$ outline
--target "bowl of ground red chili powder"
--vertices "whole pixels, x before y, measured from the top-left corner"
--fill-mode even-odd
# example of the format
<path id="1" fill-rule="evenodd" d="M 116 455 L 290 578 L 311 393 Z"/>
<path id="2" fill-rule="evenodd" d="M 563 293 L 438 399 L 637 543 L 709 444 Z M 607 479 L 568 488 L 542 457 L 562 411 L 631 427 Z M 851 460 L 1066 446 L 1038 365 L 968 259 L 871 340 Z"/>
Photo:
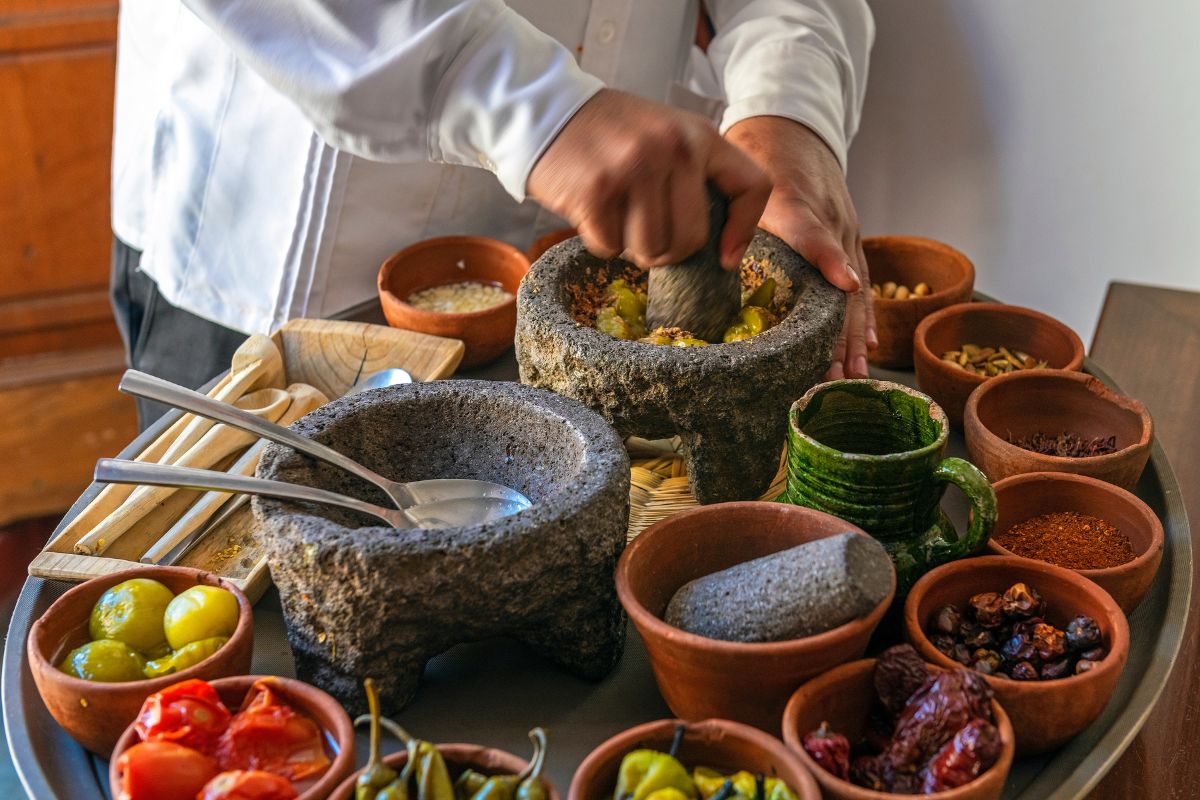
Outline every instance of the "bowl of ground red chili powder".
<path id="1" fill-rule="evenodd" d="M 1066 473 L 1036 472 L 1009 477 L 994 483 L 999 516 L 988 548 L 996 554 L 1013 555 L 1043 561 L 1073 570 L 1103 587 L 1126 613 L 1131 613 L 1146 595 L 1161 562 L 1165 537 L 1161 521 L 1149 507 L 1132 493 L 1099 479 Z"/>

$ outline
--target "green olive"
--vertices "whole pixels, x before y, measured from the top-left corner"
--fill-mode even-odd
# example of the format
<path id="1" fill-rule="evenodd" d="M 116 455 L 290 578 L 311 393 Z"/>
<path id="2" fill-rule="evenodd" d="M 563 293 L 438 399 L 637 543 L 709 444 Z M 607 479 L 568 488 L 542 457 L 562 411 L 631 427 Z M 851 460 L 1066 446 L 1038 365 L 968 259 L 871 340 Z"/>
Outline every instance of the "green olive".
<path id="1" fill-rule="evenodd" d="M 125 581 L 106 590 L 93 608 L 89 621 L 89 634 L 93 640 L 111 639 L 123 642 L 139 652 L 153 654 L 164 652 L 166 647 L 163 625 L 163 614 L 175 595 L 160 582 L 150 579 L 136 578 Z"/>
<path id="2" fill-rule="evenodd" d="M 728 343 L 739 341 L 750 338 L 754 335 L 749 326 L 742 323 L 736 323 L 727 328 L 723 336 L 723 342 Z"/>
<path id="3" fill-rule="evenodd" d="M 766 278 L 760 286 L 752 292 L 743 304 L 747 306 L 768 307 L 773 300 L 777 285 L 774 278 Z"/>
<path id="4" fill-rule="evenodd" d="M 773 327 L 776 323 L 775 315 L 765 308 L 757 306 L 749 305 L 741 309 L 739 316 L 739 320 L 750 328 L 755 335 Z"/>
<path id="5" fill-rule="evenodd" d="M 145 659 L 125 642 L 111 639 L 100 639 L 83 645 L 71 651 L 59 667 L 62 672 L 82 679 L 101 682 L 124 682 L 144 679 Z"/>
<path id="6" fill-rule="evenodd" d="M 220 636 L 200 640 L 188 644 L 164 657 L 146 662 L 144 669 L 145 678 L 152 678 L 175 673 L 199 663 L 213 654 L 228 641 L 228 637 Z"/>
<path id="7" fill-rule="evenodd" d="M 191 643 L 214 637 L 227 637 L 233 634 L 238 622 L 239 614 L 238 600 L 231 592 L 218 587 L 200 585 L 189 588 L 177 596 L 168 604 L 162 621 L 168 643 L 176 651 Z"/>

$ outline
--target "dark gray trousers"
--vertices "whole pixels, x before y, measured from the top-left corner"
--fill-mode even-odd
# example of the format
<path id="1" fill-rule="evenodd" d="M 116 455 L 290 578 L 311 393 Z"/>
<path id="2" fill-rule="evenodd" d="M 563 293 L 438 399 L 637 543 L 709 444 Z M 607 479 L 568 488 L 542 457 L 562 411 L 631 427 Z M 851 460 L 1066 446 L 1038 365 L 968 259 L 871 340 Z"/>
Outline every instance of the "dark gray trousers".
<path id="1" fill-rule="evenodd" d="M 125 345 L 127 363 L 130 367 L 196 389 L 229 368 L 233 353 L 247 337 L 243 334 L 197 316 L 170 304 L 161 296 L 154 281 L 138 269 L 141 253 L 114 236 L 110 292 L 114 314 Z M 140 427 L 142 431 L 168 410 L 168 406 L 138 398 L 136 402 Z"/>

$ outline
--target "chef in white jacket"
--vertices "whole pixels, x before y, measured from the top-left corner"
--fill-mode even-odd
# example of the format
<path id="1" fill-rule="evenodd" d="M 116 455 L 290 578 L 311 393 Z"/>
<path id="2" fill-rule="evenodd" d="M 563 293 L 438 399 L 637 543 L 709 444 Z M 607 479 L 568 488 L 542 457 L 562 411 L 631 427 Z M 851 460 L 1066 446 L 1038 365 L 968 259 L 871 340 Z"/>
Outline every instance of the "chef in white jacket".
<path id="1" fill-rule="evenodd" d="M 566 222 L 577 227 L 590 249 L 603 256 L 621 253 L 647 267 L 680 260 L 705 240 L 705 180 L 713 180 L 731 197 L 731 214 L 722 239 L 722 259 L 731 266 L 739 261 L 757 223 L 780 236 L 819 267 L 828 280 L 851 294 L 847 323 L 830 375 L 866 375 L 865 349 L 874 345 L 869 287 L 855 213 L 844 180 L 847 147 L 858 125 L 874 28 L 865 0 L 569 0 L 125 0 L 121 4 L 113 171 L 114 303 L 133 366 L 194 386 L 224 368 L 234 347 L 249 332 L 270 332 L 292 317 L 332 316 L 374 296 L 376 271 L 388 254 L 425 237 L 465 233 L 494 236 L 522 247 Z"/>

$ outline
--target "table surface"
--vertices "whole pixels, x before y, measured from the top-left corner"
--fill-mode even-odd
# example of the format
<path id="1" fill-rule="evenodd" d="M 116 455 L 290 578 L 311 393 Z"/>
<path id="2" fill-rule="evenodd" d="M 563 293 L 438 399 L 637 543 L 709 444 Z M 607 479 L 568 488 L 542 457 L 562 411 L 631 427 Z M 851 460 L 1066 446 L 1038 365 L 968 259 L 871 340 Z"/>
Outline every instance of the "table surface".
<path id="1" fill-rule="evenodd" d="M 564 793 L 575 765 L 594 745 L 633 722 L 669 716 L 653 682 L 640 641 L 631 630 L 623 663 L 611 677 L 595 685 L 580 681 L 540 663 L 516 643 L 498 640 L 461 646 L 430 663 L 421 693 L 399 720 L 420 735 L 439 741 L 470 740 L 525 753 L 524 732 L 535 723 L 549 728 L 551 739 L 550 776 Z M 255 671 L 290 674 L 291 667 L 276 595 L 272 590 L 256 608 L 257 627 L 262 633 L 256 642 Z M 1046 796 L 1038 787 L 1054 787 L 1057 770 L 1049 758 L 1018 763 L 1010 779 L 1005 796 Z M 37 720 L 12 733 L 14 752 L 31 748 L 48 753 L 45 738 L 55 735 L 55 730 L 39 730 Z M 81 753 L 62 752 L 49 772 L 76 771 L 104 776 L 104 761 L 82 758 Z M 1102 736 L 1107 744 L 1122 740 L 1122 730 L 1110 728 L 1121 710 L 1116 699 L 1105 716 L 1109 724 L 1094 737 L 1085 734 L 1075 744 L 1077 756 L 1088 751 Z M 512 378 L 510 358 L 489 368 L 463 377 Z M 1146 785 L 1144 777 L 1141 783 L 1121 783 L 1104 797 L 1169 796 L 1120 788 Z M 951 494 L 952 515 L 962 516 L 964 504 Z M 1076 786 L 1089 781 L 1088 775 L 1074 775 Z M 951 450 L 962 452 L 961 438 L 956 436 Z M 1187 743 L 1175 741 L 1173 750 L 1183 752 Z M 1131 686 L 1119 703 L 1123 706 L 1133 694 Z M 1161 658 L 1169 658 L 1173 651 L 1159 650 Z M 1166 596 L 1166 585 L 1159 585 L 1160 595 Z M 1155 743 L 1148 752 L 1161 752 Z M 6 713 L 6 723 L 12 726 L 12 717 Z M 1132 759 L 1128 756 L 1121 761 L 1122 767 Z M 1171 735 L 1184 739 L 1178 730 Z M 13 665 L 6 659 L 6 671 Z"/>
<path id="2" fill-rule="evenodd" d="M 1114 282 L 1110 287 L 1090 354 L 1126 393 L 1144 401 L 1156 423 L 1156 437 L 1169 457 L 1193 524 L 1193 544 L 1198 534 L 1195 524 L 1200 518 L 1200 387 L 1200 293 Z M 1129 798 L 1194 798 L 1200 791 L 1200 758 L 1196 758 L 1196 733 L 1200 728 L 1200 637 L 1195 624 L 1200 593 L 1193 592 L 1186 635 L 1174 670 L 1151 717 L 1121 759 L 1092 792 L 1092 800 L 1125 800 Z M 1194 565 L 1194 586 L 1200 579 L 1200 558 Z"/>

